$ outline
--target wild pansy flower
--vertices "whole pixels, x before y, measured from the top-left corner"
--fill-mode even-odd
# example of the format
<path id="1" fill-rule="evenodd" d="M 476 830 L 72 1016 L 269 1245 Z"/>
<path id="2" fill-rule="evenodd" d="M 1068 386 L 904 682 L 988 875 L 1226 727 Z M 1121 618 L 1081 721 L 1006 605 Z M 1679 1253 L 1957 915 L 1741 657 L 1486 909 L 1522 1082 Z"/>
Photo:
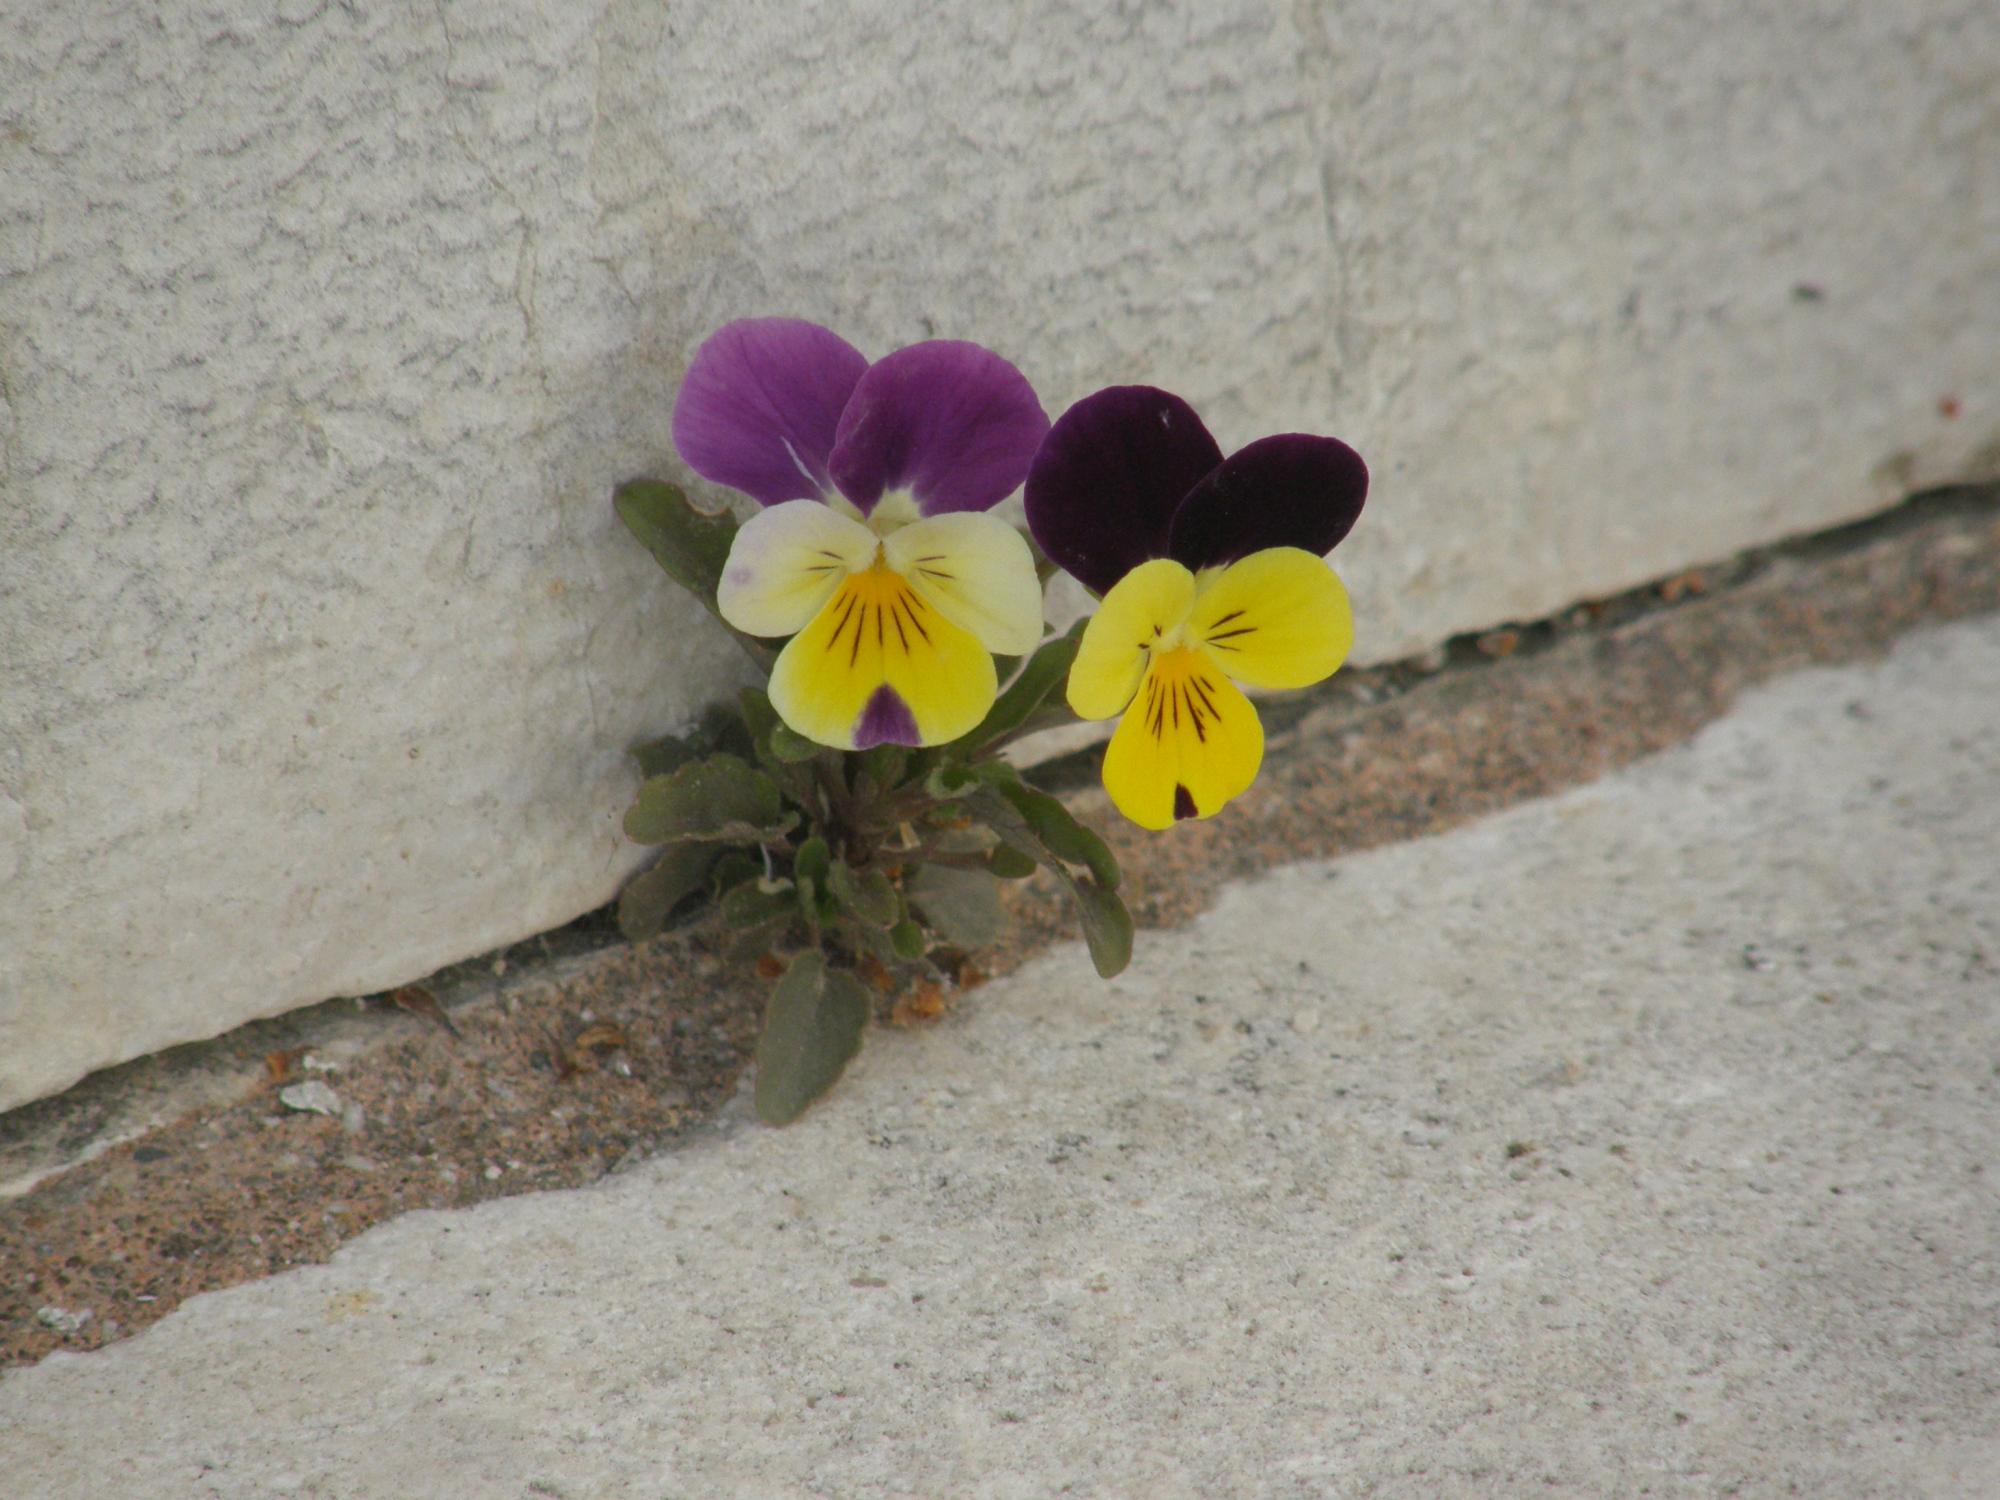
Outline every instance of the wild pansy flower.
<path id="1" fill-rule="evenodd" d="M 1103 599 L 1086 628 L 1068 680 L 1068 703 L 1086 720 L 1124 715 L 1104 754 L 1103 781 L 1120 813 L 1150 830 L 1213 814 L 1252 783 L 1261 762 L 1264 736 L 1257 713 L 1239 688 L 1300 688 L 1329 677 L 1352 647 L 1353 621 L 1345 589 L 1322 557 L 1347 535 L 1362 509 L 1369 477 L 1361 457 L 1339 440 L 1291 433 L 1262 439 L 1225 458 L 1188 403 L 1160 389 L 1130 386 L 1105 389 L 1076 404 L 1053 425 L 1028 475 L 1025 498 L 1030 528 L 1044 553 Z"/>
<path id="2" fill-rule="evenodd" d="M 768 689 L 772 704 L 792 730 L 821 744 L 847 749 L 947 743 L 977 726 L 997 695 L 993 653 L 1020 654 L 1035 648 L 1043 631 L 1041 590 L 1028 544 L 1014 528 L 985 512 L 1019 486 L 1050 423 L 1025 377 L 1009 362 L 971 342 L 931 341 L 909 346 L 872 363 L 837 335 L 808 321 L 767 317 L 730 323 L 711 336 L 696 354 L 676 400 L 671 431 L 682 459 L 703 478 L 742 491 L 766 507 L 738 530 L 717 593 L 722 618 L 749 635 L 792 638 L 777 658 Z"/>

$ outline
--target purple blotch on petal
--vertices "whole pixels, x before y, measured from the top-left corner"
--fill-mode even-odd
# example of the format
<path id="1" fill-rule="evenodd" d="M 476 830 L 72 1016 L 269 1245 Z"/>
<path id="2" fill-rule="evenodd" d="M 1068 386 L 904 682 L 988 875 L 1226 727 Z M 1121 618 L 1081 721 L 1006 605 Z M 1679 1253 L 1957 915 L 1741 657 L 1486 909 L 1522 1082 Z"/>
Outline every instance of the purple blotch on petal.
<path id="1" fill-rule="evenodd" d="M 914 716 L 906 703 L 894 689 L 885 684 L 876 689 L 863 708 L 855 730 L 855 749 L 868 749 L 886 743 L 910 746 L 921 745 L 921 737 Z"/>
<path id="2" fill-rule="evenodd" d="M 1144 385 L 1104 388 L 1070 407 L 1051 429 L 1029 473 L 1024 498 L 1029 525 L 1039 546 L 1051 560 L 1101 596 L 1139 563 L 1166 555 L 1172 518 L 1189 491 L 1222 462 L 1220 449 L 1190 405 L 1171 393 Z"/>
<path id="3" fill-rule="evenodd" d="M 974 343 L 941 340 L 915 344 L 884 357 L 864 373 L 842 413 L 828 469 L 842 493 L 866 515 L 887 490 L 909 490 L 923 515 L 989 509 L 1020 485 L 1050 424 L 1029 382 L 1013 364 Z"/>
<path id="4" fill-rule="evenodd" d="M 799 319 L 764 318 L 734 321 L 715 332 L 697 351 L 678 393 L 672 417 L 672 438 L 685 464 L 706 479 L 742 491 L 767 506 L 795 499 L 825 499 L 830 489 L 828 463 L 840 417 L 868 365 L 864 356 L 829 330 Z"/>
<path id="5" fill-rule="evenodd" d="M 1183 784 L 1177 783 L 1175 787 L 1173 810 L 1175 820 L 1186 820 L 1198 817 L 1198 809 L 1188 788 Z"/>
<path id="6" fill-rule="evenodd" d="M 1362 511 L 1368 487 L 1368 470 L 1357 452 L 1336 438 L 1286 434 L 1263 438 L 1238 451 L 1193 488 L 1172 518 L 1168 554 L 1191 569 L 1222 565 L 1271 547 L 1294 547 L 1322 556 L 1346 537 Z"/>

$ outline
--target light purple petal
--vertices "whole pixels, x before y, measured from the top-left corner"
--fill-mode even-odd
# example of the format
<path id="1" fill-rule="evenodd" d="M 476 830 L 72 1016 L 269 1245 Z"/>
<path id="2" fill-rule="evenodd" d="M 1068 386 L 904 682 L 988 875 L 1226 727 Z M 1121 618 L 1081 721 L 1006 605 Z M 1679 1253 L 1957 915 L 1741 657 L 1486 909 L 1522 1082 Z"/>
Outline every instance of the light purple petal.
<path id="1" fill-rule="evenodd" d="M 1011 363 L 977 345 L 959 341 L 929 341 L 898 350 L 869 367 L 854 390 L 841 417 L 828 471 L 844 495 L 866 514 L 887 491 L 909 489 L 923 515 L 988 509 L 1020 485 L 1050 424 L 1026 378 Z"/>
<path id="2" fill-rule="evenodd" d="M 885 684 L 876 689 L 865 705 L 855 728 L 854 749 L 870 749 L 882 744 L 920 746 L 922 738 L 913 714 L 905 700 L 891 687 Z"/>
<path id="3" fill-rule="evenodd" d="M 1267 548 L 1294 546 L 1323 557 L 1349 533 L 1363 509 L 1369 478 L 1365 463 L 1353 449 L 1336 438 L 1287 433 L 1257 440 L 1232 455 L 1189 493 L 1173 517 L 1168 554 L 1193 570 L 1223 565 Z"/>
<path id="4" fill-rule="evenodd" d="M 1195 412 L 1182 398 L 1149 386 L 1122 386 L 1103 389 L 1073 405 L 1054 425 L 1033 464 L 1026 484 L 1025 507 L 1031 531 L 1045 555 L 1096 593 L 1102 595 L 1138 564 L 1167 554 L 1169 531 L 1175 512 L 1190 491 L 1223 461 L 1221 451 Z"/>
<path id="5" fill-rule="evenodd" d="M 698 350 L 678 393 L 672 419 L 672 438 L 684 462 L 702 477 L 744 492 L 766 506 L 798 499 L 826 499 L 829 488 L 828 464 L 841 414 L 868 365 L 864 356 L 832 332 L 810 322 L 786 317 L 732 321 L 716 332 Z"/>

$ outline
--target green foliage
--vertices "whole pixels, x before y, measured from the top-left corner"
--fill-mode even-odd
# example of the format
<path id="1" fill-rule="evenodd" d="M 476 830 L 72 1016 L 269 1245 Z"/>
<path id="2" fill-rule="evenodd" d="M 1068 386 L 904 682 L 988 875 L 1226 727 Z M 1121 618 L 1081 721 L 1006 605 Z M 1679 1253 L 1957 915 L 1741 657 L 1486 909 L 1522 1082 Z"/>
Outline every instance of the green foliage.
<path id="1" fill-rule="evenodd" d="M 1005 930 L 1005 918 L 999 900 L 999 885 L 994 876 L 984 869 L 964 869 L 938 864 L 924 864 L 907 885 L 911 905 L 921 913 L 926 926 L 952 945 L 964 948 L 978 948 L 996 941 Z"/>
<path id="2" fill-rule="evenodd" d="M 695 509 L 677 486 L 643 478 L 621 485 L 614 492 L 614 506 L 621 519 L 673 580 L 714 611 L 718 583 L 739 526 L 729 514 L 712 514 Z"/>
<path id="3" fill-rule="evenodd" d="M 778 723 L 770 731 L 767 742 L 774 757 L 782 763 L 795 764 L 812 760 L 824 752 L 824 748 L 798 734 L 782 723 Z"/>
<path id="4" fill-rule="evenodd" d="M 791 1123 L 832 1087 L 860 1047 L 870 1008 L 868 992 L 849 972 L 829 968 L 821 953 L 810 951 L 796 957 L 771 994 L 756 1055 L 755 1105 L 760 1118 L 773 1126 Z"/>
<path id="5" fill-rule="evenodd" d="M 1045 641 L 1027 660 L 1008 687 L 999 696 L 983 721 L 954 748 L 969 755 L 1015 734 L 1046 726 L 1036 721 L 1052 692 L 1065 680 L 1080 644 L 1084 621 L 1080 621 L 1068 632 Z M 1048 723 L 1068 721 L 1067 710 L 1048 718 Z"/>
<path id="6" fill-rule="evenodd" d="M 641 942 L 658 932 L 675 906 L 704 886 L 717 854 L 711 845 L 690 842 L 668 845 L 657 862 L 626 885 L 619 898 L 618 919 L 621 930 L 629 941 Z"/>
<path id="7" fill-rule="evenodd" d="M 1055 858 L 1067 864 L 1081 864 L 1089 870 L 1093 879 L 1107 890 L 1115 890 L 1122 876 L 1114 855 L 1101 838 L 1077 821 L 1061 801 L 1012 777 L 997 784 L 996 791 L 1010 803 L 1032 833 Z"/>
<path id="8" fill-rule="evenodd" d="M 1069 883 L 1093 964 L 1101 978 L 1112 978 L 1130 963 L 1135 925 L 1122 899 L 1115 891 L 1102 888 L 1088 879 L 1072 879 Z"/>
<path id="9" fill-rule="evenodd" d="M 635 942 L 661 930 L 679 907 L 706 893 L 728 958 L 743 961 L 797 951 L 771 994 L 757 1055 L 756 1108 L 771 1123 L 788 1123 L 828 1090 L 857 1051 L 874 999 L 854 968 L 909 978 L 935 975 L 933 948 L 979 949 L 998 940 L 1006 925 L 999 884 L 1048 869 L 1068 887 L 1096 969 L 1108 977 L 1130 962 L 1134 923 L 1117 891 L 1120 870 L 1108 846 L 1055 799 L 1031 786 L 998 752 L 1017 737 L 1069 717 L 1061 689 L 1081 641 L 1081 624 L 1018 660 L 997 663 L 1006 686 L 976 729 L 951 745 L 913 749 L 889 744 L 851 754 L 810 742 L 781 721 L 762 686 L 744 688 L 732 709 L 712 711 L 694 730 L 641 743 L 632 751 L 644 778 L 624 823 L 634 841 L 663 846 L 657 863 L 630 882 L 618 901 L 620 926 Z M 710 608 L 738 528 L 732 517 L 697 511 L 673 485 L 635 480 L 613 496 L 619 516 L 673 578 Z M 755 660 L 769 669 L 772 646 L 738 635 Z"/>
<path id="10" fill-rule="evenodd" d="M 839 911 L 829 889 L 829 874 L 833 863 L 829 848 L 824 838 L 815 835 L 806 839 L 795 852 L 793 860 L 793 878 L 796 884 L 800 909 L 807 922 L 816 928 L 835 919 Z"/>
<path id="11" fill-rule="evenodd" d="M 796 814 L 784 810 L 779 788 L 771 778 L 732 755 L 718 754 L 644 781 L 623 822 L 627 836 L 640 843 L 659 844 L 693 840 L 764 844 L 781 838 L 799 822 Z"/>
<path id="12" fill-rule="evenodd" d="M 889 929 L 898 923 L 902 910 L 895 888 L 885 873 L 877 868 L 859 872 L 843 861 L 834 861 L 827 875 L 828 887 L 841 909 L 866 926 L 877 929 Z"/>
<path id="13" fill-rule="evenodd" d="M 1032 856 L 1004 843 L 994 845 L 987 857 L 987 868 L 995 876 L 1004 880 L 1019 880 L 1033 875 L 1039 864 Z"/>
<path id="14" fill-rule="evenodd" d="M 782 920 L 789 921 L 797 911 L 796 887 L 792 881 L 759 879 L 742 882 L 726 891 L 721 898 L 720 909 L 724 921 L 732 927 L 745 929 L 756 928 Z"/>
<path id="15" fill-rule="evenodd" d="M 891 929 L 890 940 L 895 952 L 905 960 L 917 960 L 923 958 L 928 946 L 923 927 L 914 920 L 904 919 Z"/>

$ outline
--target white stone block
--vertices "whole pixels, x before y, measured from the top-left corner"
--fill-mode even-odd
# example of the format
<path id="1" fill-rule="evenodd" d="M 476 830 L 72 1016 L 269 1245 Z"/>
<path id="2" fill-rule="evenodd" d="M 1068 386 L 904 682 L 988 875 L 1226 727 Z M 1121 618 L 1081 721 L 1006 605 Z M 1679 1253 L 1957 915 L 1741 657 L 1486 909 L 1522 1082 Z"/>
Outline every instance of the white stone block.
<path id="1" fill-rule="evenodd" d="M 0 8 L 0 1108 L 63 1086 L 86 1070 L 332 994 L 372 990 L 559 922 L 608 898 L 640 856 L 619 835 L 631 741 L 677 727 L 735 679 L 731 650 L 615 525 L 607 493 L 623 477 L 677 474 L 665 421 L 679 370 L 709 328 L 751 312 L 818 317 L 874 353 L 935 333 L 980 338 L 1018 361 L 1054 411 L 1103 383 L 1146 379 L 1186 394 L 1229 447 L 1276 429 L 1336 431 L 1372 460 L 1373 505 L 1344 552 L 1369 660 L 1870 510 L 1923 483 L 2000 469 L 2000 32 L 1979 0 L 1761 8 L 1703 2 L 1495 13 L 1471 4 L 914 5 L 320 3 L 6 4 Z"/>

